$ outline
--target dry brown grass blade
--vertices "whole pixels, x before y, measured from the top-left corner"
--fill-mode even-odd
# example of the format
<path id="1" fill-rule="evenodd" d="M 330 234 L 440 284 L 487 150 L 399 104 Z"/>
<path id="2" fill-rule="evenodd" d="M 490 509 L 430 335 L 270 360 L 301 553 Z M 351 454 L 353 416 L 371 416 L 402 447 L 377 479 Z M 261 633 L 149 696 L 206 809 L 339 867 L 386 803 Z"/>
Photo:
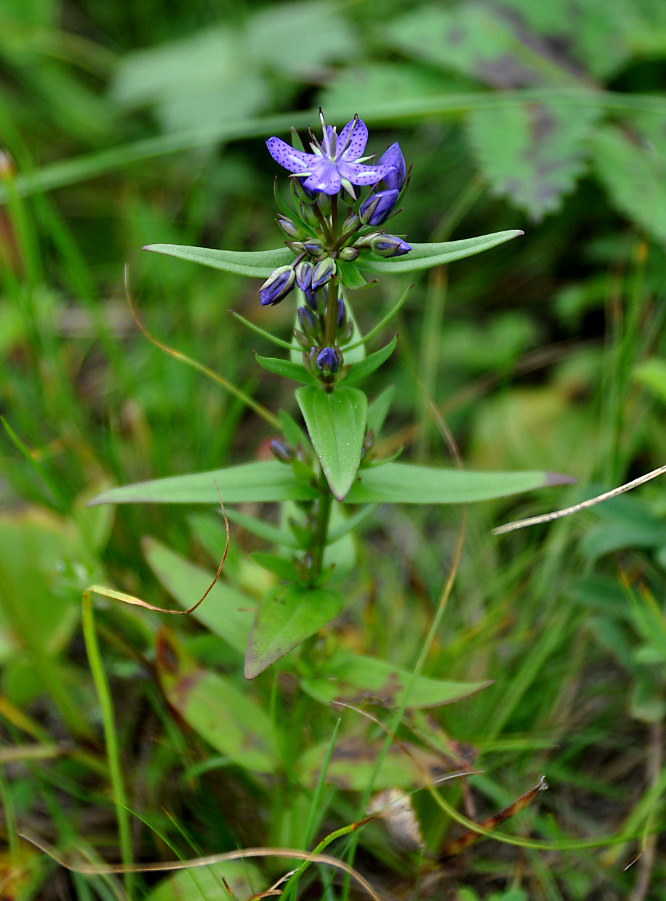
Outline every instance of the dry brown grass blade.
<path id="1" fill-rule="evenodd" d="M 216 482 L 216 488 L 225 524 L 226 539 L 224 553 L 213 579 L 208 587 L 198 600 L 185 610 L 174 610 L 153 605 L 135 596 L 102 586 L 92 585 L 87 590 L 87 594 L 93 594 L 122 602 L 132 606 L 137 606 L 159 613 L 178 616 L 191 614 L 205 599 L 218 581 L 226 561 L 230 542 L 230 529 L 223 502 Z"/>
<path id="2" fill-rule="evenodd" d="M 486 818 L 478 824 L 479 830 L 468 830 L 456 840 L 446 845 L 440 852 L 438 856 L 441 861 L 457 855 L 469 846 L 490 833 L 499 825 L 522 810 L 532 802 L 540 793 L 548 788 L 545 778 L 542 776 L 537 784 L 521 795 L 514 801 L 498 812 Z"/>
<path id="3" fill-rule="evenodd" d="M 307 852 L 288 848 L 252 847 L 186 860 L 130 864 L 109 864 L 73 863 L 60 856 L 54 849 L 30 832 L 22 831 L 19 836 L 32 844 L 58 864 L 68 870 L 83 875 L 103 875 L 152 872 L 168 872 L 205 867 L 224 862 L 249 858 L 274 857 L 306 861 L 310 863 L 320 863 L 341 870 L 351 877 L 374 901 L 383 901 L 369 882 L 355 869 L 343 861 L 328 854 Z"/>

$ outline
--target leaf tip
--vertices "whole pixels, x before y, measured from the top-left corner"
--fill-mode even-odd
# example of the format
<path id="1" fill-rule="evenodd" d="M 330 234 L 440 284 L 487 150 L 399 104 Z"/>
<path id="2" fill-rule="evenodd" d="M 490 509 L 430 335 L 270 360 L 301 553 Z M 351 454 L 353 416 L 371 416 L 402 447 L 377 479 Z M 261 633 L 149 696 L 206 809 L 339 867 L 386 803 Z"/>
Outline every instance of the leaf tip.
<path id="1" fill-rule="evenodd" d="M 544 472 L 544 485 L 549 487 L 552 486 L 566 484 L 575 484 L 578 480 L 574 477 L 565 474 L 554 472 Z"/>

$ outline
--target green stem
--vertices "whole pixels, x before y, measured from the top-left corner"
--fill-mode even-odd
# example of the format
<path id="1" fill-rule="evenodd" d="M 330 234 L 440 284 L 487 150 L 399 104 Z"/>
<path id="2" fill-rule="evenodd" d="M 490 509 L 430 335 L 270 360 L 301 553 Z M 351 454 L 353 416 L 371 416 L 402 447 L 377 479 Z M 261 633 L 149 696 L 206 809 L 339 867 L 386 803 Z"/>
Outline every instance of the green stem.
<path id="1" fill-rule="evenodd" d="M 82 622 L 84 638 L 91 671 L 101 710 L 102 719 L 113 799 L 116 807 L 122 861 L 125 866 L 131 865 L 133 858 L 129 811 L 122 773 L 122 766 L 109 685 L 104 669 L 97 639 L 92 603 L 92 595 L 95 589 L 88 589 L 83 593 L 82 604 Z M 126 873 L 125 880 L 126 892 L 131 899 L 134 880 L 132 874 Z"/>
<path id="2" fill-rule="evenodd" d="M 325 479 L 322 474 L 321 481 L 321 493 L 318 503 L 318 509 L 313 531 L 313 541 L 311 550 L 312 556 L 312 562 L 311 577 L 313 582 L 322 572 L 324 553 L 327 543 L 332 505 L 332 495 Z"/>

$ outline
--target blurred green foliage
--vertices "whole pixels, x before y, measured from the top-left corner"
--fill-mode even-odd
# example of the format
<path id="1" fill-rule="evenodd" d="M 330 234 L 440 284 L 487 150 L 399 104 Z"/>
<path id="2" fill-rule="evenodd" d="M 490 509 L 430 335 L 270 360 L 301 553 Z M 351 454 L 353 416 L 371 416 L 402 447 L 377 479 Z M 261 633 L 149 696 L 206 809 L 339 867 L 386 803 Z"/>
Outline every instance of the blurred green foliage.
<path id="1" fill-rule="evenodd" d="M 545 773 L 552 788 L 501 830 L 546 841 L 614 836 L 617 845 L 543 852 L 485 841 L 444 866 L 404 851 L 378 822 L 359 830 L 361 870 L 390 897 L 473 899 L 666 899 L 656 835 L 663 827 L 665 505 L 661 485 L 545 529 L 492 539 L 492 525 L 580 499 L 664 463 L 666 223 L 666 7 L 658 0 L 606 0 L 326 3 L 5 0 L 0 7 L 0 197 L 0 408 L 8 426 L 0 452 L 0 733 L 2 737 L 0 895 L 13 899 L 102 898 L 227 898 L 222 877 L 239 899 L 263 890 L 292 864 L 274 859 L 137 879 L 69 874 L 16 837 L 26 827 L 64 852 L 75 848 L 91 861 L 122 859 L 102 716 L 80 627 L 80 595 L 91 583 L 109 584 L 159 605 L 194 602 L 223 552 L 224 531 L 217 513 L 151 507 L 84 508 L 86 498 L 108 486 L 263 458 L 271 429 L 213 382 L 152 346 L 137 330 L 124 298 L 122 263 L 129 262 L 133 297 L 146 327 L 159 339 L 210 367 L 269 407 L 296 410 L 280 380 L 258 370 L 250 350 L 266 351 L 257 337 L 247 340 L 226 310 L 290 331 L 289 309 L 261 311 L 251 281 L 138 252 L 145 243 L 173 243 L 258 250 L 276 245 L 271 163 L 262 138 L 315 123 L 318 104 L 340 125 L 358 111 L 379 145 L 398 139 L 414 172 L 400 226 L 416 241 L 449 240 L 525 226 L 526 238 L 438 271 L 416 286 L 401 313 L 397 371 L 377 373 L 376 389 L 396 385 L 384 446 L 422 461 L 450 460 L 419 386 L 441 411 L 469 467 L 559 470 L 578 477 L 580 488 L 471 507 L 464 552 L 440 633 L 426 661 L 424 677 L 494 685 L 449 707 L 409 711 L 397 734 L 412 756 L 393 746 L 379 784 L 418 787 L 443 771 L 484 770 L 438 788 L 451 805 L 478 819 L 508 804 Z M 309 695 L 327 693 L 283 668 L 246 685 L 240 670 L 246 600 L 268 589 L 267 574 L 246 553 L 264 546 L 240 521 L 244 513 L 272 524 L 270 508 L 239 510 L 223 580 L 193 618 L 175 618 L 97 598 L 95 618 L 113 705 L 135 859 L 183 859 L 255 845 L 306 847 L 366 814 L 360 802 L 385 734 L 357 713 L 329 708 Z M 360 565 L 337 628 L 323 635 L 323 655 L 333 648 L 413 669 L 440 597 L 461 523 L 458 511 L 381 509 L 364 523 Z M 429 850 L 435 853 L 463 830 L 423 790 L 412 797 Z M 314 867 L 300 881 L 302 897 L 347 897 L 340 877 Z M 356 305 L 389 308 L 399 287 L 383 284 Z M 390 724 L 382 703 L 368 708 Z M 345 855 L 345 837 L 329 851 Z"/>

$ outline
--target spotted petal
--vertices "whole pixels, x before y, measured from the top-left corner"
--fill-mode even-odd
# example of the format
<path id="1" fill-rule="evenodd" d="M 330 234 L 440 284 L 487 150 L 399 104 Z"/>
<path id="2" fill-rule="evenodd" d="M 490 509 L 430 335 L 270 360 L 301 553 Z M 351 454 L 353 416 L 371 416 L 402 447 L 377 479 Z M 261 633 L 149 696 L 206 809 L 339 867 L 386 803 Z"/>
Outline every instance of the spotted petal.
<path id="1" fill-rule="evenodd" d="M 339 164 L 319 158 L 313 169 L 312 173 L 304 182 L 305 187 L 312 191 L 324 193 L 330 195 L 338 193 L 341 187 L 341 174 L 339 170 Z"/>
<path id="2" fill-rule="evenodd" d="M 392 165 L 371 166 L 352 162 L 341 161 L 337 164 L 341 177 L 358 186 L 366 186 L 376 184 L 395 169 Z"/>
<path id="3" fill-rule="evenodd" d="M 337 158 L 351 162 L 362 156 L 366 146 L 368 138 L 368 128 L 362 120 L 355 118 L 350 121 L 342 130 L 338 137 L 337 144 L 338 152 L 344 148 L 344 150 Z M 345 149 L 345 144 L 349 137 L 349 144 Z"/>
<path id="4" fill-rule="evenodd" d="M 272 137 L 265 142 L 270 154 L 275 161 L 284 168 L 293 173 L 306 173 L 311 172 L 316 165 L 321 162 L 321 156 L 314 154 L 309 154 L 305 152 L 297 150 L 277 137 Z"/>

